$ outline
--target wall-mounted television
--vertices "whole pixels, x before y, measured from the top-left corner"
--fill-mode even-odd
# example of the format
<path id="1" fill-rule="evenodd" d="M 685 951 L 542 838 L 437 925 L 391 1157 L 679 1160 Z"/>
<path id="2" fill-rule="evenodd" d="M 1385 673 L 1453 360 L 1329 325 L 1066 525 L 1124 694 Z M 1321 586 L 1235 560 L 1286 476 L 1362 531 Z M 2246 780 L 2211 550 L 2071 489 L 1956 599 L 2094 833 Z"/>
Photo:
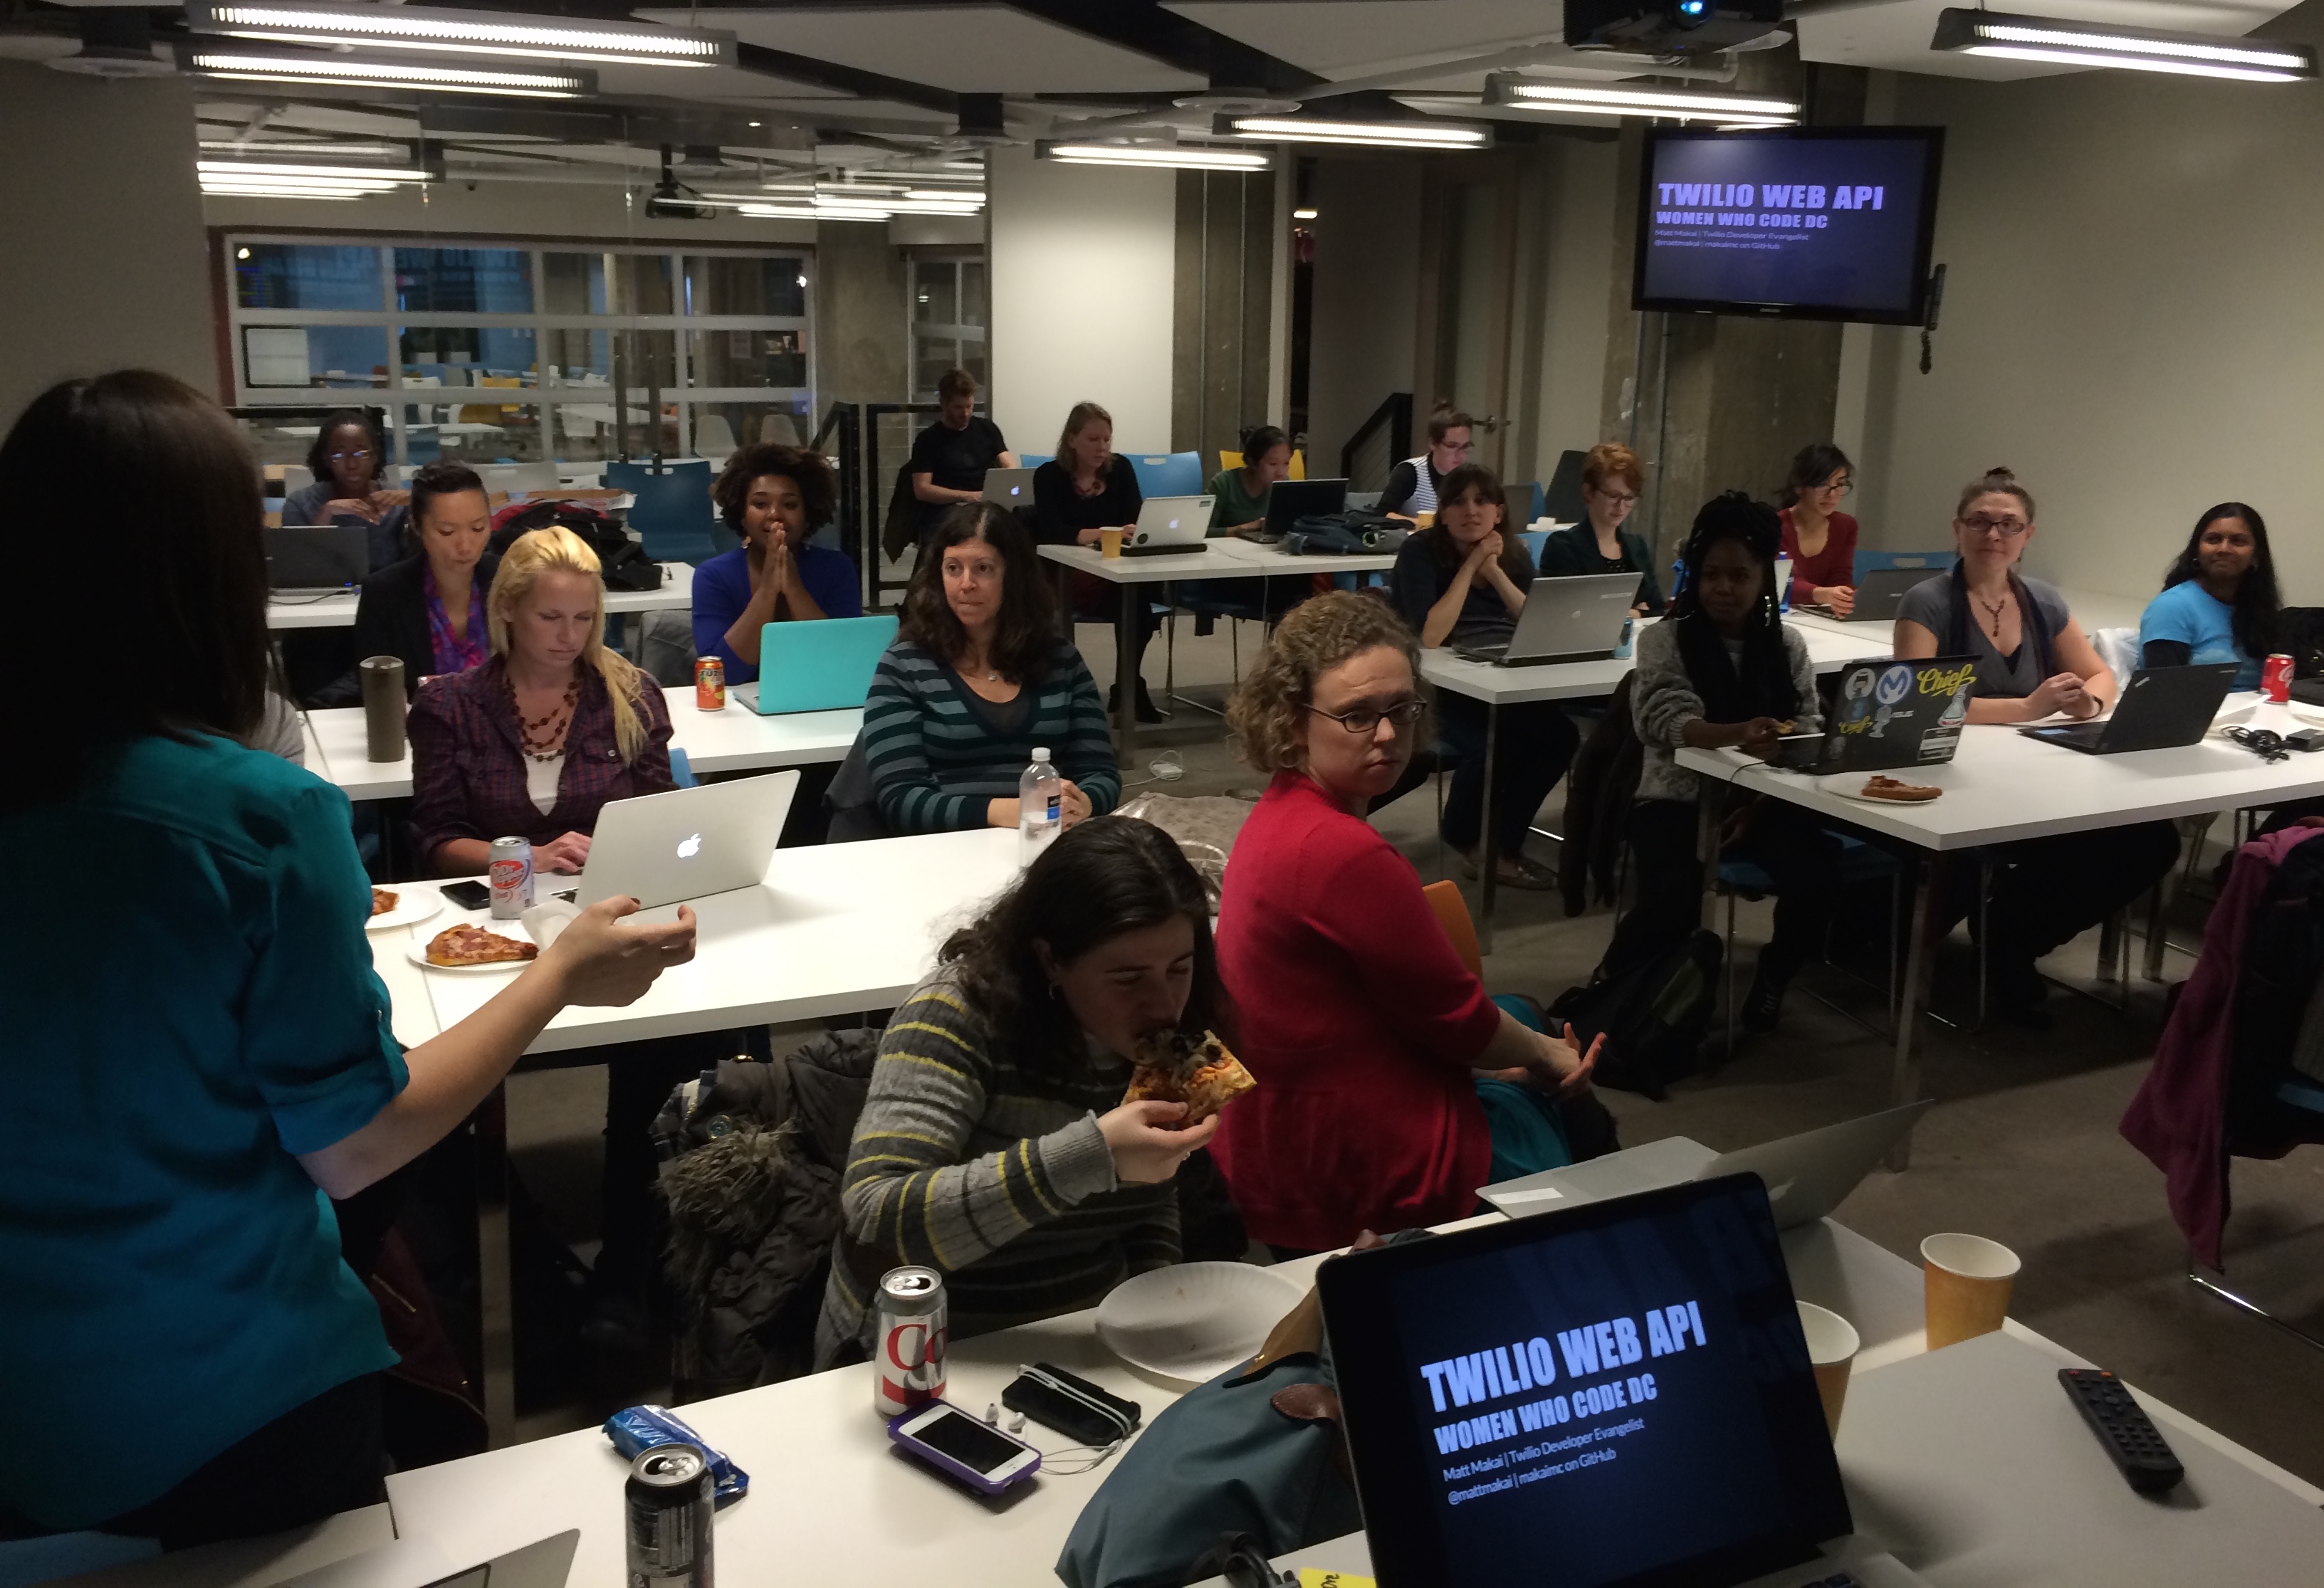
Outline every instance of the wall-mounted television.
<path id="1" fill-rule="evenodd" d="M 1944 130 L 1938 127 L 1835 127 L 1732 132 L 1655 129 L 1646 136 L 1634 270 L 1633 308 L 1909 325 L 1924 319 Z"/>

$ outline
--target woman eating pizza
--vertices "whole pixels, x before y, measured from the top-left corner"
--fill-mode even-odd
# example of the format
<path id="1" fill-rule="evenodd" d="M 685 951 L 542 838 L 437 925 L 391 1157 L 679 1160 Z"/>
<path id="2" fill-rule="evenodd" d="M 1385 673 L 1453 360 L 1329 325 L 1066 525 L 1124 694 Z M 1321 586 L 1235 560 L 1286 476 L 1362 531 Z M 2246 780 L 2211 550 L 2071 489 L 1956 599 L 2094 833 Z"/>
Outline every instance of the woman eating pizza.
<path id="1" fill-rule="evenodd" d="M 1218 932 L 1220 972 L 1243 1014 L 1241 1055 L 1259 1088 L 1225 1112 L 1213 1153 L 1250 1234 L 1285 1254 L 1344 1246 L 1362 1230 L 1389 1231 L 1469 1216 L 1483 1184 L 1571 1161 L 1558 1099 L 1586 1091 L 1597 1052 L 1530 1030 L 1496 1005 L 1457 955 L 1423 893 L 1416 868 L 1364 818 L 1371 802 L 1395 786 L 1410 758 L 1426 707 L 1417 690 L 1416 637 L 1383 602 L 1356 592 L 1327 592 L 1292 610 L 1228 709 L 1237 754 L 1272 780 L 1239 834 L 1225 873 Z"/>
<path id="2" fill-rule="evenodd" d="M 819 1367 L 865 1356 L 880 1276 L 899 1264 L 929 1265 L 945 1274 L 954 1339 L 1092 1306 L 1126 1277 L 1178 1261 L 1181 1243 L 1173 1176 L 1218 1127 L 1215 1115 L 1189 1124 L 1185 1102 L 1129 1099 L 1136 1063 L 1170 1047 L 1169 1035 L 1235 1037 L 1210 936 L 1207 895 L 1175 842 L 1157 827 L 1132 820 L 1098 817 L 1061 834 L 982 917 L 948 938 L 935 968 L 889 1020 L 843 1180 L 844 1224 L 816 1335 Z"/>
<path id="3" fill-rule="evenodd" d="M 0 1002 L 11 1026 L 0 1064 L 0 1401 L 40 1449 L 0 1463 L 0 1540 L 87 1528 L 185 1546 L 279 1530 L 383 1499 L 378 1372 L 392 1362 L 374 1301 L 343 1260 L 332 1202 L 379 1181 L 459 1125 L 564 1005 L 628 1004 L 694 949 L 693 919 L 650 928 L 619 923 L 632 899 L 593 906 L 477 1012 L 407 1053 L 396 1042 L 364 926 L 372 904 L 343 794 L 306 771 L 236 742 L 260 721 L 267 675 L 266 593 L 258 479 L 231 420 L 196 390 L 164 374 L 130 371 L 55 386 L 32 403 L 0 445 L 0 494 L 31 524 L 68 523 L 94 480 L 118 509 L 107 608 L 152 659 L 134 688 L 79 689 L 84 618 L 70 602 L 28 602 L 6 634 L 24 690 L 16 724 L 32 746 L 0 787 L 0 840 L 31 912 L 0 959 Z M 78 554 L 58 537 L 25 537 L 34 578 L 65 582 Z"/>

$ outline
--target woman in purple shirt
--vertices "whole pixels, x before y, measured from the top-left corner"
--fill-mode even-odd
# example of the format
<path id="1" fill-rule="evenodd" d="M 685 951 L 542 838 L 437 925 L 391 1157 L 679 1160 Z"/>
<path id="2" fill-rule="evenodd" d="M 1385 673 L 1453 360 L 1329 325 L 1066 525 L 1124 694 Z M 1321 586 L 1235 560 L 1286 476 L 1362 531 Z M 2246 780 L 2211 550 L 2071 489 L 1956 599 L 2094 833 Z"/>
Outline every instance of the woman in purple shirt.
<path id="1" fill-rule="evenodd" d="M 418 532 L 420 554 L 375 572 L 363 583 L 354 626 L 354 655 L 359 658 L 391 655 L 403 661 L 406 696 L 415 695 L 423 679 L 481 666 L 490 655 L 484 598 L 500 560 L 486 549 L 493 529 L 485 486 L 472 469 L 458 464 L 438 462 L 421 468 L 411 480 L 410 519 Z M 313 698 L 320 705 L 351 705 L 360 699 L 359 676 L 351 669 Z"/>
<path id="2" fill-rule="evenodd" d="M 844 553 L 807 544 L 808 533 L 832 518 L 836 491 L 829 466 L 821 455 L 807 449 L 764 444 L 738 452 L 713 486 L 713 496 L 725 522 L 745 544 L 702 564 L 696 571 L 691 599 L 696 654 L 723 659 L 730 685 L 757 680 L 762 629 L 768 622 L 862 616 L 862 598 L 856 567 Z"/>

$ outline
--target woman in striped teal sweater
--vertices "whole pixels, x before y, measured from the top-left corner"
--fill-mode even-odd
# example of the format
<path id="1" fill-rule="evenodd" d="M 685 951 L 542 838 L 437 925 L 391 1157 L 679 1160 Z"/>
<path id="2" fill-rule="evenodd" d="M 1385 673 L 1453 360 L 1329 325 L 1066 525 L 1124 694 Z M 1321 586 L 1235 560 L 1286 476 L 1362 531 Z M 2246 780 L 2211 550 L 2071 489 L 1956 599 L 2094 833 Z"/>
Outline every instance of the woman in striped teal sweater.
<path id="1" fill-rule="evenodd" d="M 939 951 L 937 968 L 890 1017 L 842 1183 L 844 1221 L 816 1334 L 818 1366 L 862 1358 L 880 1276 L 899 1264 L 927 1264 L 946 1276 L 952 1335 L 959 1338 L 1093 1305 L 1127 1276 L 1178 1261 L 1179 1234 L 1172 1177 L 1216 1129 L 1216 1116 L 1192 1129 L 1173 1129 L 1184 1104 L 1122 1101 L 1138 1039 L 1171 1026 L 1235 1038 L 1214 959 L 1204 889 L 1172 840 L 1144 822 L 1108 817 L 1065 832 L 980 920 L 953 935 Z"/>
<path id="2" fill-rule="evenodd" d="M 905 602 L 898 638 L 878 667 L 866 703 L 861 743 L 881 821 L 895 834 L 1018 825 L 1018 782 L 1036 747 L 1047 747 L 1065 780 L 1065 824 L 1111 811 L 1120 796 L 1120 775 L 1093 680 L 1077 652 L 1056 636 L 1051 600 L 1030 538 L 1012 516 L 991 503 L 970 503 L 949 509 L 925 547 Z"/>

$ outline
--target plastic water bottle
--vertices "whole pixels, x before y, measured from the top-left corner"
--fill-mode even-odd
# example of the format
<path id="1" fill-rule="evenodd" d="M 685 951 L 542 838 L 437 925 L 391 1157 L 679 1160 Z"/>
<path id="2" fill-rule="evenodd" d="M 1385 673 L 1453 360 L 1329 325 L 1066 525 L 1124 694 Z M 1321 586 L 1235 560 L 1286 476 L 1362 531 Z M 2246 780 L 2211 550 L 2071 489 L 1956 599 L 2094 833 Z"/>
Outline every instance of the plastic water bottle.
<path id="1" fill-rule="evenodd" d="M 1028 867 L 1057 836 L 1062 829 L 1063 778 L 1052 763 L 1049 748 L 1038 747 L 1033 751 L 1033 759 L 1019 777 L 1019 867 Z"/>

